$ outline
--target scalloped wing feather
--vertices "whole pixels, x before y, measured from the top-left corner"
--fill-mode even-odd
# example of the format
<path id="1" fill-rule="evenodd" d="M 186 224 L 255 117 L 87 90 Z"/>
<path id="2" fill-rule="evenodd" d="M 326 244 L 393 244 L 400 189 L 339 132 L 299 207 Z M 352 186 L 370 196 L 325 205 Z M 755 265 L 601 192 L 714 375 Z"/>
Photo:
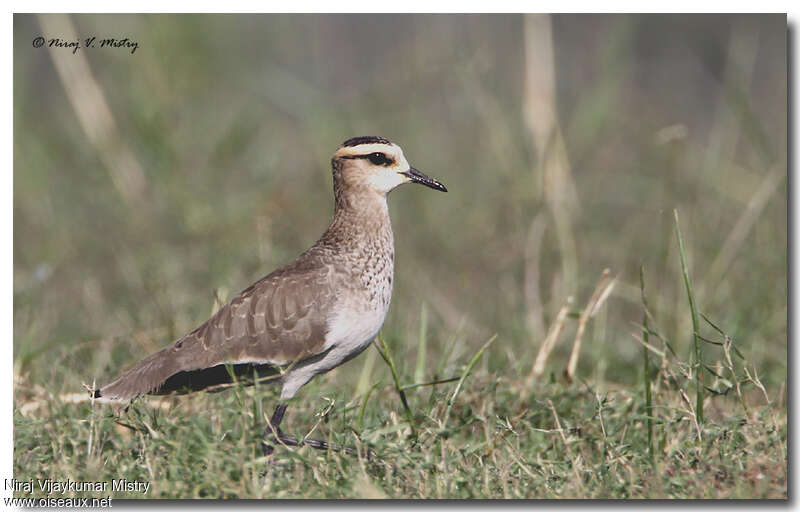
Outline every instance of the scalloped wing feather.
<path id="1" fill-rule="evenodd" d="M 321 265 L 310 268 L 302 268 L 302 260 L 264 277 L 234 298 L 203 324 L 171 345 L 147 357 L 125 372 L 116 380 L 96 391 L 95 397 L 104 400 L 127 400 L 142 394 L 159 394 L 179 390 L 177 386 L 188 381 L 189 390 L 203 389 L 229 383 L 233 380 L 224 365 L 235 364 L 234 373 L 245 374 L 248 370 L 242 366 L 258 367 L 264 374 L 270 365 L 283 365 L 301 361 L 323 352 L 328 330 L 328 320 L 335 303 L 335 275 L 331 266 Z"/>

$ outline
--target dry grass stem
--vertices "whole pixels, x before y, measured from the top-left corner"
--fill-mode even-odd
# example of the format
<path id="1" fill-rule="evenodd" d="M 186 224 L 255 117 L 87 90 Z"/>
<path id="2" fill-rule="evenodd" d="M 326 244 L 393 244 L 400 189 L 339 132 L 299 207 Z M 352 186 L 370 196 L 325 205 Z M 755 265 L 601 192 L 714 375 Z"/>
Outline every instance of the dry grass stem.
<path id="1" fill-rule="evenodd" d="M 610 269 L 606 268 L 603 272 L 593 293 L 582 312 L 580 316 L 571 354 L 566 367 L 564 374 L 568 381 L 572 380 L 576 371 L 582 342 L 585 329 L 589 319 L 594 316 L 613 290 L 617 278 L 610 279 Z"/>
<path id="2" fill-rule="evenodd" d="M 78 52 L 65 59 L 62 51 L 54 47 L 48 47 L 54 66 L 82 129 L 101 157 L 117 191 L 129 206 L 142 207 L 147 198 L 147 179 L 133 152 L 120 134 L 102 89 L 94 75 L 84 52 Z M 72 41 L 78 40 L 77 32 L 68 15 L 47 14 L 38 17 L 43 32 L 48 40 L 56 37 Z"/>
<path id="3" fill-rule="evenodd" d="M 542 339 L 545 335 L 545 328 L 543 314 L 544 310 L 540 292 L 540 261 L 543 237 L 547 224 L 545 215 L 541 212 L 534 217 L 529 229 L 527 243 L 525 247 L 525 259 L 524 292 L 526 307 L 526 323 L 531 336 L 535 339 Z"/>
<path id="4" fill-rule="evenodd" d="M 690 399 L 683 389 L 679 389 L 680 395 L 687 407 L 686 411 L 690 417 L 693 423 L 696 433 L 698 442 L 702 442 L 702 435 L 700 427 L 698 421 L 696 413 L 693 407 Z"/>
<path id="5" fill-rule="evenodd" d="M 786 178 L 785 168 L 777 165 L 771 168 L 753 194 L 719 250 L 709 269 L 703 290 L 703 296 L 708 297 L 707 292 L 716 289 L 740 251 L 756 223 L 769 201 L 777 191 Z"/>
<path id="6" fill-rule="evenodd" d="M 562 306 L 557 315 L 555 320 L 549 329 L 547 336 L 541 346 L 538 353 L 531 372 L 529 383 L 535 378 L 540 376 L 543 372 L 547 361 L 551 352 L 563 329 L 567 314 L 572 301 L 572 297 L 568 297 L 567 302 Z"/>

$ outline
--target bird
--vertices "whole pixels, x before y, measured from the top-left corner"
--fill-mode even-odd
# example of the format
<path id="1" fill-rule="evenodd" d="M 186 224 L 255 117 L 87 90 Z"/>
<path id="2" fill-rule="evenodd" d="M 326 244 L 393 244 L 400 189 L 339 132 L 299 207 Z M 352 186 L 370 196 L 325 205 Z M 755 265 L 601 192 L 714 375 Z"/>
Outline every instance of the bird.
<path id="1" fill-rule="evenodd" d="M 200 326 L 132 366 L 110 383 L 93 390 L 93 398 L 101 402 L 127 402 L 141 395 L 161 395 L 205 390 L 218 391 L 235 385 L 260 381 L 281 384 L 280 396 L 265 434 L 274 434 L 282 444 L 297 446 L 304 443 L 323 450 L 331 447 L 325 442 L 309 440 L 299 442 L 280 428 L 289 402 L 303 386 L 316 376 L 327 372 L 356 357 L 374 341 L 386 319 L 392 297 L 394 264 L 394 241 L 387 199 L 389 192 L 402 185 L 414 182 L 447 193 L 446 185 L 410 166 L 400 146 L 381 136 L 361 136 L 345 140 L 331 157 L 335 206 L 332 221 L 317 242 L 291 262 L 273 271 L 236 295 Z M 273 453 L 271 445 L 265 442 L 265 454 Z"/>

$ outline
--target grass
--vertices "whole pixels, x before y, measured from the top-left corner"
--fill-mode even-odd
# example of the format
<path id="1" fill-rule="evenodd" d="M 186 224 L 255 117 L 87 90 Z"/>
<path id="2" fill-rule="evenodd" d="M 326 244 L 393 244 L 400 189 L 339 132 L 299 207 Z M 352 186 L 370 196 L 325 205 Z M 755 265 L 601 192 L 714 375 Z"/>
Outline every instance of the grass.
<path id="1" fill-rule="evenodd" d="M 647 432 L 647 441 L 648 453 L 651 459 L 651 463 L 655 466 L 655 450 L 653 444 L 653 418 L 652 395 L 652 382 L 649 355 L 650 351 L 649 346 L 648 307 L 645 290 L 644 266 L 640 265 L 640 280 L 641 296 L 643 311 L 642 319 L 643 357 L 643 383 L 645 398 L 645 405 Z"/>
<path id="2" fill-rule="evenodd" d="M 379 383 L 359 422 L 361 399 L 349 400 L 338 390 L 324 392 L 321 385 L 311 385 L 289 409 L 287 428 L 298 435 L 314 430 L 314 436 L 355 447 L 366 445 L 377 451 L 381 464 L 352 456 L 306 448 L 280 448 L 270 459 L 261 456 L 260 447 L 266 412 L 277 397 L 273 389 L 244 389 L 238 392 L 138 402 L 123 414 L 104 407 L 59 402 L 57 396 L 41 395 L 19 382 L 18 403 L 42 403 L 33 415 L 15 411 L 15 477 L 90 480 L 126 479 L 152 482 L 149 494 L 109 493 L 115 498 L 571 498 L 786 498 L 786 418 L 782 396 L 765 405 L 758 394 L 745 393 L 753 411 L 748 418 L 731 397 L 711 397 L 700 440 L 676 385 L 661 373 L 654 386 L 656 454 L 654 463 L 648 452 L 647 407 L 639 394 L 624 388 L 608 387 L 602 391 L 586 383 L 541 382 L 525 388 L 525 376 L 479 372 L 469 378 L 452 403 L 453 384 L 416 388 L 408 393 L 418 430 L 413 440 L 392 383 Z M 70 493 L 66 496 L 98 496 L 94 493 Z"/>
<path id="3" fill-rule="evenodd" d="M 703 399 L 703 373 L 704 369 L 702 353 L 702 348 L 700 344 L 699 335 L 698 316 L 687 263 L 683 239 L 679 224 L 679 218 L 677 209 L 674 209 L 674 214 L 676 235 L 679 249 L 682 274 L 687 296 L 691 316 L 693 348 L 694 360 L 693 364 L 694 368 L 693 373 L 695 383 L 696 409 L 697 421 L 702 425 L 704 416 L 703 412 L 704 408 Z"/>
<path id="4" fill-rule="evenodd" d="M 785 16 L 654 16 L 244 15 L 14 15 L 14 477 L 96 482 L 125 478 L 152 482 L 146 497 L 389 497 L 394 498 L 787 497 L 787 113 Z M 82 384 L 103 384 L 123 369 L 197 326 L 220 303 L 307 248 L 325 228 L 332 208 L 329 157 L 344 138 L 366 134 L 382 134 L 399 143 L 412 164 L 448 184 L 448 195 L 408 186 L 390 196 L 396 255 L 393 304 L 377 346 L 301 390 L 286 414 L 287 432 L 372 448 L 386 464 L 307 449 L 279 448 L 268 461 L 259 444 L 279 391 L 269 386 L 136 402 L 126 411 L 86 402 Z M 100 51 L 63 55 L 31 47 L 31 37 L 45 30 L 67 34 L 124 33 L 141 44 L 134 55 Z M 672 211 L 680 211 L 680 241 Z M 143 496 L 121 491 L 115 498 Z"/>
<path id="5" fill-rule="evenodd" d="M 94 404 L 84 398 L 73 403 L 26 381 L 17 382 L 14 474 L 17 479 L 96 481 L 128 480 L 152 483 L 150 492 L 124 491 L 106 493 L 71 491 L 61 497 L 166 498 L 690 498 L 708 499 L 751 498 L 787 498 L 787 423 L 785 395 L 770 398 L 755 371 L 723 330 L 703 315 L 707 323 L 725 340 L 720 342 L 697 335 L 697 339 L 722 348 L 725 362 L 708 371 L 717 378 L 704 402 L 694 410 L 685 390 L 697 377 L 698 366 L 677 358 L 667 339 L 654 329 L 644 292 L 644 270 L 640 269 L 643 317 L 641 341 L 645 352 L 642 393 L 606 382 L 602 386 L 549 373 L 549 378 L 532 378 L 532 373 L 474 371 L 479 361 L 498 338 L 494 335 L 467 361 L 454 364 L 461 377 L 400 384 L 420 375 L 418 364 L 412 375 L 399 371 L 389 345 L 381 335 L 374 346 L 385 362 L 391 381 L 377 380 L 364 395 L 346 399 L 341 388 L 315 380 L 289 408 L 288 431 L 359 449 L 357 455 L 282 446 L 269 457 L 260 452 L 271 404 L 278 400 L 274 386 L 235 387 L 232 392 L 138 400 L 125 409 Z M 651 377 L 648 352 L 661 356 L 659 371 Z M 44 491 L 16 492 L 19 497 L 49 497 Z M 586 312 L 572 314 L 585 323 Z M 730 371 L 730 380 L 722 377 L 723 367 Z M 651 344 L 651 337 L 660 341 L 661 349 Z M 374 457 L 365 458 L 366 448 L 374 451 Z M 586 309 L 597 305 L 594 294 Z M 704 420 L 698 412 L 709 410 Z"/>

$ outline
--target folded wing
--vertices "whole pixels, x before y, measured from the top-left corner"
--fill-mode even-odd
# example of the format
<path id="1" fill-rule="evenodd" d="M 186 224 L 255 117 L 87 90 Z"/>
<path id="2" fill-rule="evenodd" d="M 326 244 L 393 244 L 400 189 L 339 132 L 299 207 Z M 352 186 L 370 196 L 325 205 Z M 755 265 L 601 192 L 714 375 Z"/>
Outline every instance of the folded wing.
<path id="1" fill-rule="evenodd" d="M 119 378 L 95 392 L 95 397 L 110 400 L 126 400 L 141 394 L 163 394 L 175 391 L 192 391 L 224 385 L 240 378 L 268 377 L 276 375 L 272 365 L 284 365 L 298 362 L 322 352 L 328 328 L 327 321 L 336 299 L 332 267 L 323 265 L 303 269 L 301 260 L 290 266 L 276 271 L 257 282 L 234 298 L 203 324 L 171 345 L 147 357 L 122 374 Z"/>

